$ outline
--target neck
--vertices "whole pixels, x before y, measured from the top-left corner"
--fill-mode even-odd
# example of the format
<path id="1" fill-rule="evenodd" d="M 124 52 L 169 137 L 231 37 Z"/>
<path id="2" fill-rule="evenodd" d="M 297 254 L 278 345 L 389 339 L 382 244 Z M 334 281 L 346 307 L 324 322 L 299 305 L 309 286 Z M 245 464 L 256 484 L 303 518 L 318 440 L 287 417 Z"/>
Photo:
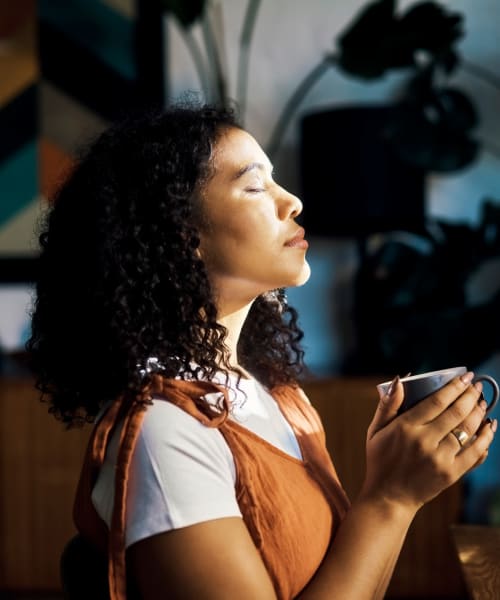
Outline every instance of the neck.
<path id="1" fill-rule="evenodd" d="M 225 343 L 228 349 L 229 359 L 229 364 L 234 368 L 238 369 L 244 373 L 247 373 L 243 368 L 239 366 L 237 351 L 237 347 L 242 328 L 251 307 L 251 302 L 243 307 L 234 311 L 221 315 L 218 322 L 227 329 L 228 334 Z"/>

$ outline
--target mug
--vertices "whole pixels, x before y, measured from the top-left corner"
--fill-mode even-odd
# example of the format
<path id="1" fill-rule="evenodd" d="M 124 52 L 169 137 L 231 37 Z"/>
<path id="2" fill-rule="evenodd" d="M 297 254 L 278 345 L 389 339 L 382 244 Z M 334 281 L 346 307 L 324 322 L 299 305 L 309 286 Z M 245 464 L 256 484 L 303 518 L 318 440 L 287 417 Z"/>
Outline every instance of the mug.
<path id="1" fill-rule="evenodd" d="M 397 414 L 399 414 L 407 410 L 419 402 L 426 397 L 440 389 L 455 377 L 465 374 L 468 369 L 464 366 L 455 367 L 408 376 L 400 379 L 404 389 L 404 400 Z M 500 396 L 500 392 L 498 384 L 492 376 L 485 374 L 474 375 L 473 383 L 480 381 L 488 382 L 492 389 L 492 397 L 486 410 L 487 412 L 491 411 L 496 404 Z M 387 381 L 377 385 L 377 389 L 385 395 L 388 391 L 391 381 Z"/>

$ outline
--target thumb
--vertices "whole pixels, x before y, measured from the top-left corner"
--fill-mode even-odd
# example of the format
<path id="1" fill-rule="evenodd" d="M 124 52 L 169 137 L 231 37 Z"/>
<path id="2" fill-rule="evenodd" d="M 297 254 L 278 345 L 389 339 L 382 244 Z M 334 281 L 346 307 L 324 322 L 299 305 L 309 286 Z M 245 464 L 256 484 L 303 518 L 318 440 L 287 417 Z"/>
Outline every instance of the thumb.
<path id="1" fill-rule="evenodd" d="M 369 439 L 394 419 L 397 415 L 398 410 L 402 403 L 404 395 L 403 387 L 398 374 L 392 381 L 386 392 L 377 387 L 380 398 L 373 418 L 368 430 L 368 435 Z"/>

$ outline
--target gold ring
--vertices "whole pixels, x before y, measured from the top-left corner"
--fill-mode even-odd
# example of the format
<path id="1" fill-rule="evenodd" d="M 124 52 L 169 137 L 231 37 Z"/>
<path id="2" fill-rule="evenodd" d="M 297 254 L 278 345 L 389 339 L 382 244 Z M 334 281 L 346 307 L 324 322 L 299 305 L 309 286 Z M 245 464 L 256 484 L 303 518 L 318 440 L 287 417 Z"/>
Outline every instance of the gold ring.
<path id="1" fill-rule="evenodd" d="M 465 431 L 457 428 L 457 429 L 452 430 L 451 432 L 454 436 L 460 445 L 462 448 L 468 439 L 470 437 L 469 436 Z"/>

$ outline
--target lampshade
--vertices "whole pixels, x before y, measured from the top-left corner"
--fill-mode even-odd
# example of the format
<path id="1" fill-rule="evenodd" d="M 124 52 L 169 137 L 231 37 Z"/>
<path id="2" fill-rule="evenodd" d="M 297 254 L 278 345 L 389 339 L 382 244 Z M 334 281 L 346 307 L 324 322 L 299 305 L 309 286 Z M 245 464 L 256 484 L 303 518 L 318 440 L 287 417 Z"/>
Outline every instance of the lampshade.
<path id="1" fill-rule="evenodd" d="M 363 105 L 336 108 L 321 112 L 306 114 L 300 122 L 299 147 L 301 193 L 304 205 L 303 222 L 309 234 L 328 236 L 365 236 L 372 233 L 400 229 L 418 232 L 423 229 L 425 213 L 425 172 L 405 162 L 398 157 L 385 135 L 386 126 L 399 108 L 395 106 L 382 106 Z"/>

